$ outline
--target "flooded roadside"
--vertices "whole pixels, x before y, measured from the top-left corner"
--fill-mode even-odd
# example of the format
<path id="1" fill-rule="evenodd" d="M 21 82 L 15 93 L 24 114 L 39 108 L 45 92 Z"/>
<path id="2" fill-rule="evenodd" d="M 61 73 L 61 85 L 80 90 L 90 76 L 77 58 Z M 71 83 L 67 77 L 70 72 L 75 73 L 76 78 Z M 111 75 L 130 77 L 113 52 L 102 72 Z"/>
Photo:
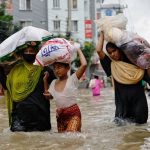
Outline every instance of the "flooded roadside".
<path id="1" fill-rule="evenodd" d="M 125 126 L 116 126 L 113 121 L 114 117 L 114 109 L 115 111 L 114 102 L 114 97 L 112 88 L 103 88 L 101 94 L 101 96 L 93 97 L 89 89 L 80 89 L 80 94 L 78 99 L 78 103 L 81 109 L 82 115 L 82 133 L 66 133 L 60 134 L 57 133 L 55 115 L 55 105 L 53 101 L 51 103 L 52 130 L 53 131 L 47 132 L 49 131 L 43 132 L 10 132 L 8 126 L 7 110 L 6 109 L 5 102 L 2 98 L 0 101 L 0 150 L 60 150 L 141 150 L 150 149 L 150 131 L 149 133 L 150 127 L 150 114 L 149 119 L 147 124 L 140 126 L 136 126 L 133 124 L 128 124 Z M 150 101 L 149 103 L 150 97 L 148 101 L 150 107 Z"/>

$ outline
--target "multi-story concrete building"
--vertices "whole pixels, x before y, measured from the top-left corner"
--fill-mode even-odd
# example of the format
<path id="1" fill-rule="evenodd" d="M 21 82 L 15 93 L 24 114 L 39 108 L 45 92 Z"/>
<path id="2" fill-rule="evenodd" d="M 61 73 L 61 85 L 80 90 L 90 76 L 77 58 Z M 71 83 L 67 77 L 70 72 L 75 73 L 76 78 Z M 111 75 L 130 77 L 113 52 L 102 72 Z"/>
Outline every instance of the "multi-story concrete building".
<path id="1" fill-rule="evenodd" d="M 48 29 L 47 14 L 47 0 L 12 0 L 13 2 L 13 14 L 14 24 L 18 24 L 22 26 L 22 27 L 30 25 L 41 28 L 46 29 Z"/>
<path id="2" fill-rule="evenodd" d="M 91 40 L 92 38 L 93 37 L 89 34 L 92 34 L 91 28 L 90 13 L 90 1 L 88 0 L 82 0 L 84 1 L 78 0 L 70 0 L 70 2 L 69 4 L 69 0 L 48 0 L 48 30 L 52 33 L 56 35 L 59 34 L 65 34 L 69 31 L 70 32 L 72 37 L 82 43 L 86 40 Z M 89 35 L 87 36 L 85 28 L 85 24 L 87 23 Z"/>
<path id="3" fill-rule="evenodd" d="M 30 25 L 34 26 L 48 30 L 53 34 L 56 35 L 61 34 L 65 35 L 69 32 L 73 38 L 77 40 L 82 43 L 84 43 L 84 41 L 92 41 L 96 44 L 97 36 L 97 30 L 96 25 L 94 22 L 95 19 L 99 19 L 104 16 L 107 15 L 114 15 L 121 11 L 122 10 L 122 6 L 118 3 L 114 4 L 105 4 L 104 0 L 86 0 L 80 1 L 82 0 L 12 0 L 13 2 L 13 13 L 14 23 L 20 24 L 21 26 L 25 26 Z"/>
<path id="4" fill-rule="evenodd" d="M 104 4 L 106 3 L 102 4 L 101 3 L 100 7 L 97 7 L 97 19 L 103 18 L 105 16 L 111 16 L 115 15 L 119 13 L 123 13 L 124 6 L 119 3 L 110 4 L 112 3 L 108 4 Z"/>
<path id="5" fill-rule="evenodd" d="M 59 35 L 57 34 L 62 34 L 66 35 L 67 32 L 71 33 L 71 36 L 82 43 L 86 40 L 88 41 L 92 41 L 93 37 L 92 28 L 91 14 L 90 16 L 92 6 L 90 0 L 83 0 L 85 1 L 77 0 L 12 0 L 13 2 L 13 11 L 14 23 L 20 24 L 22 27 L 30 25 L 38 27 L 49 30 L 52 34 Z M 93 5 L 93 0 L 92 3 Z"/>

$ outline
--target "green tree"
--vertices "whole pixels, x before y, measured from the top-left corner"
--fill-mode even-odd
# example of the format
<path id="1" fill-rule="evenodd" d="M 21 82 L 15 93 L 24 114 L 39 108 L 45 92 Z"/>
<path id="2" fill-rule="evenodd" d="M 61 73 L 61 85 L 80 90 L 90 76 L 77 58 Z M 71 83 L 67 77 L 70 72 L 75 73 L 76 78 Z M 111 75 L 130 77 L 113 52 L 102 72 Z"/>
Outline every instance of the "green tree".
<path id="1" fill-rule="evenodd" d="M 95 50 L 94 44 L 90 42 L 85 42 L 83 47 L 81 47 L 83 53 L 85 57 L 88 64 L 89 66 L 91 63 L 91 58 Z M 77 59 L 75 61 L 75 66 L 78 67 L 80 66 L 79 56 L 78 58 L 77 56 Z"/>
<path id="2" fill-rule="evenodd" d="M 12 30 L 13 24 L 12 23 L 13 17 L 9 15 L 5 15 L 5 3 L 2 3 L 0 6 L 0 42 L 4 41 L 6 38 L 10 36 Z"/>

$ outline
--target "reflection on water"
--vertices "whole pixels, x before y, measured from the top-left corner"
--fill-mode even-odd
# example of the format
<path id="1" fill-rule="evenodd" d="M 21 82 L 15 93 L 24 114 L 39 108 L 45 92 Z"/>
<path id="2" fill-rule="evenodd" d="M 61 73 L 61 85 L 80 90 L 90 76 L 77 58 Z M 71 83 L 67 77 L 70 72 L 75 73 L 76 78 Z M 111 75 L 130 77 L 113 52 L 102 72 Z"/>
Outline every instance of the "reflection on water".
<path id="1" fill-rule="evenodd" d="M 144 125 L 140 126 L 136 126 L 133 124 L 128 124 L 125 126 L 116 126 L 113 121 L 114 115 L 114 100 L 113 92 L 112 88 L 104 88 L 101 93 L 101 96 L 93 97 L 89 89 L 80 89 L 80 94 L 78 98 L 78 103 L 81 109 L 82 115 L 82 133 L 57 133 L 55 115 L 55 106 L 53 100 L 51 103 L 52 130 L 53 131 L 47 132 L 49 131 L 43 132 L 10 132 L 8 127 L 8 123 L 7 112 L 4 99 L 0 99 L 0 150 L 60 150 L 141 150 L 150 149 L 150 122 Z"/>
<path id="2" fill-rule="evenodd" d="M 139 129 L 135 130 L 132 132 L 124 136 L 123 139 L 124 143 L 119 146 L 118 145 L 118 149 L 125 150 L 137 150 L 144 149 L 148 149 L 148 144 L 147 146 L 148 142 L 147 144 L 147 138 L 149 138 L 150 136 L 150 132 L 148 132 L 148 131 L 144 129 L 138 128 Z M 150 149 L 150 146 L 149 147 Z"/>

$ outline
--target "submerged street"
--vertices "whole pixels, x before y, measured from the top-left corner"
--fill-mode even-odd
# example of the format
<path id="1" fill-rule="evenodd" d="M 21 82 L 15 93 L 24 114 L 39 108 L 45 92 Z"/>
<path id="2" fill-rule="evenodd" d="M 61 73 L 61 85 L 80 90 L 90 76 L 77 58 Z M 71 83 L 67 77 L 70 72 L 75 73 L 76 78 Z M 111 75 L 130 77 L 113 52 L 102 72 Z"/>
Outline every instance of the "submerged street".
<path id="1" fill-rule="evenodd" d="M 78 103 L 81 109 L 82 117 L 82 133 L 62 133 L 64 134 L 57 133 L 55 114 L 55 106 L 54 101 L 51 101 L 51 115 L 52 129 L 49 133 L 48 131 L 44 132 L 9 132 L 8 122 L 7 111 L 5 103 L 4 98 L 0 98 L 0 150 L 60 150 L 143 150 L 150 149 L 150 114 L 149 119 L 147 124 L 140 126 L 136 126 L 133 124 L 128 124 L 124 126 L 118 126 L 113 122 L 115 109 L 114 102 L 114 97 L 113 88 L 103 88 L 101 92 L 101 96 L 93 97 L 90 89 L 80 89 L 80 93 L 78 99 Z M 150 107 L 150 98 L 148 97 L 149 109 Z"/>

